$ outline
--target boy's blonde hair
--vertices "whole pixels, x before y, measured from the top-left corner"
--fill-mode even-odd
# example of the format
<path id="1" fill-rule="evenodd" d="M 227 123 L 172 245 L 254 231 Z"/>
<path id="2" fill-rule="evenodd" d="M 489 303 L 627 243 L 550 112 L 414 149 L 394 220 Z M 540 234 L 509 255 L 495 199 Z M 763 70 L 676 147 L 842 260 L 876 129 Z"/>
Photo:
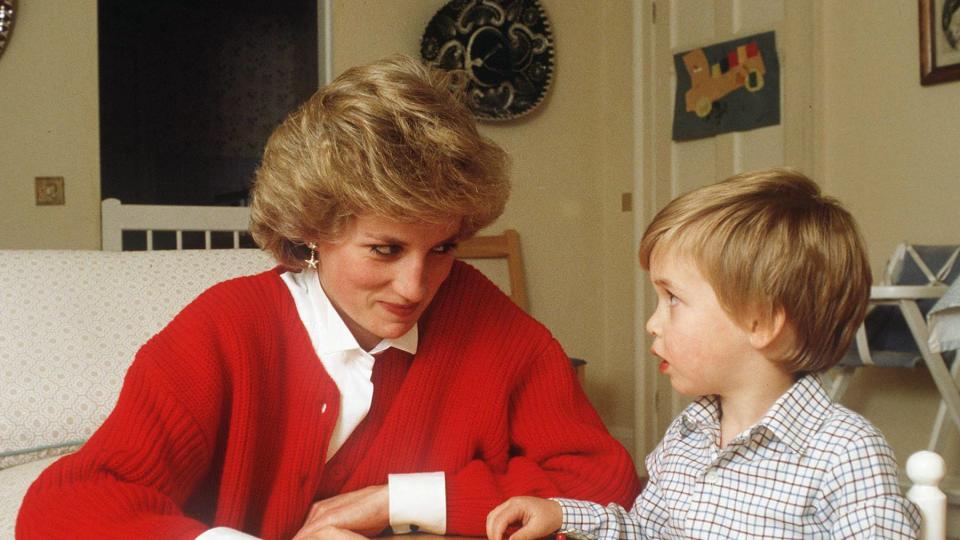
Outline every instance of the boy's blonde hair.
<path id="1" fill-rule="evenodd" d="M 350 69 L 318 91 L 274 131 L 267 143 L 252 191 L 251 232 L 256 242 L 286 268 L 304 268 L 308 241 L 337 240 L 350 220 L 359 215 L 373 215 L 406 222 L 418 221 L 440 223 L 452 218 L 463 218 L 459 236 L 466 239 L 501 215 L 510 191 L 507 156 L 500 147 L 479 134 L 473 117 L 452 92 L 451 75 L 430 69 L 412 58 L 396 55 L 372 64 Z"/>
<path id="2" fill-rule="evenodd" d="M 745 325 L 751 316 L 769 317 L 781 308 L 796 339 L 787 357 L 775 359 L 790 373 L 816 372 L 831 368 L 843 356 L 864 316 L 870 292 L 871 274 L 862 239 L 854 220 L 836 199 L 822 195 L 817 185 L 798 171 L 787 169 L 771 169 L 736 175 L 724 181 L 695 190 L 676 198 L 658 213 L 646 230 L 640 244 L 639 254 L 641 266 L 648 271 L 654 250 L 658 256 L 667 252 L 690 256 L 714 290 L 722 307 L 738 324 Z"/>

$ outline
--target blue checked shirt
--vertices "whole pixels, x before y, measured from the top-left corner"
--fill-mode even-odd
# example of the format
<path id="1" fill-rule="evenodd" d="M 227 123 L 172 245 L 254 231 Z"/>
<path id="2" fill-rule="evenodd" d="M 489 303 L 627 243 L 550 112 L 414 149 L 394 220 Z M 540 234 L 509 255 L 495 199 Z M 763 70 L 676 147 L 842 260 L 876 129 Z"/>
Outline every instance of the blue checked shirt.
<path id="1" fill-rule="evenodd" d="M 663 439 L 646 461 L 650 479 L 629 512 L 616 504 L 607 505 L 557 498 L 563 510 L 563 531 L 573 537 L 593 539 L 744 538 L 916 538 L 919 531 L 919 512 L 899 491 L 895 458 L 881 433 L 863 417 L 830 401 L 816 376 L 805 376 L 790 387 L 757 424 L 720 449 L 720 405 L 716 396 L 703 397 L 690 404 L 670 425 Z"/>

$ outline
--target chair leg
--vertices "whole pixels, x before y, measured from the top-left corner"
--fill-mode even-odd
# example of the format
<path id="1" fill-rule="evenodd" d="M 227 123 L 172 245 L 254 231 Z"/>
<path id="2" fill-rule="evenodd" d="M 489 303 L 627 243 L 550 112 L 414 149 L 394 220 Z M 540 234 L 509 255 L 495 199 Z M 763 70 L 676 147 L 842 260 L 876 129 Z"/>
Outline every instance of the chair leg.
<path id="1" fill-rule="evenodd" d="M 941 396 L 941 402 L 955 424 L 960 430 L 960 391 L 952 373 L 947 368 L 941 354 L 931 352 L 928 345 L 928 332 L 922 315 L 915 301 L 907 300 L 900 300 L 899 304 L 905 319 L 937 388 Z M 931 443 L 938 441 L 939 435 L 931 435 Z"/>
<path id="2" fill-rule="evenodd" d="M 941 399 L 936 417 L 934 422 L 930 440 L 927 449 L 933 451 L 937 451 L 943 440 L 948 410 L 946 402 Z M 960 358 L 955 358 L 950 370 L 951 376 L 960 388 Z M 960 430 L 960 425 L 957 429 Z"/>
<path id="3" fill-rule="evenodd" d="M 829 381 L 827 381 L 827 392 L 832 402 L 839 402 L 849 386 L 851 378 L 856 368 L 851 367 L 836 367 L 830 371 Z"/>

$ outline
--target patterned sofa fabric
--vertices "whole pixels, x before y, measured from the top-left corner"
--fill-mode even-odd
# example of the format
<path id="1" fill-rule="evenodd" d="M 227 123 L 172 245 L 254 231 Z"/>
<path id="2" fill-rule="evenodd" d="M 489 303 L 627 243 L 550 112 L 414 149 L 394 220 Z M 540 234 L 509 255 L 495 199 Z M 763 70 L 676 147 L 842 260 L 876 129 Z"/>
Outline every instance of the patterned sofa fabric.
<path id="1" fill-rule="evenodd" d="M 81 251 L 0 251 L 0 469 L 70 451 L 87 439 L 113 408 L 125 371 L 139 347 L 197 295 L 211 285 L 232 277 L 265 271 L 274 265 L 268 256 L 258 250 L 236 250 L 125 252 Z"/>

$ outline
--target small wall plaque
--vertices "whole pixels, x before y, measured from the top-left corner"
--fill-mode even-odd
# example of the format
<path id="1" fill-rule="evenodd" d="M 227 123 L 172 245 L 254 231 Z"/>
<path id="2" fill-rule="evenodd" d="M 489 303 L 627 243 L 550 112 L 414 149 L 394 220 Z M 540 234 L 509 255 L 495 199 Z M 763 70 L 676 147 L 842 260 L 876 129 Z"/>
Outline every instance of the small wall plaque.
<path id="1" fill-rule="evenodd" d="M 64 181 L 64 177 L 35 177 L 36 201 L 36 205 L 65 205 Z"/>

